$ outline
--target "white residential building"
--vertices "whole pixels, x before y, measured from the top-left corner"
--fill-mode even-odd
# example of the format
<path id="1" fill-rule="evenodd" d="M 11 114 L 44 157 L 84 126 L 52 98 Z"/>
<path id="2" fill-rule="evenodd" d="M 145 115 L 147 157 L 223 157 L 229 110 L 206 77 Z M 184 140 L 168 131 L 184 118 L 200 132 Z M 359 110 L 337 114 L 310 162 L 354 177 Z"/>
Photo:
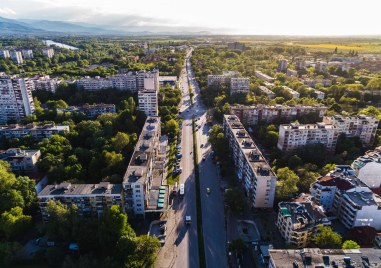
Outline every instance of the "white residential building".
<path id="1" fill-rule="evenodd" d="M 292 76 L 297 76 L 298 74 L 299 73 L 295 70 L 287 69 L 287 75 Z"/>
<path id="2" fill-rule="evenodd" d="M 335 150 L 339 134 L 338 128 L 331 124 L 322 123 L 312 124 L 306 124 L 293 123 L 289 124 L 280 125 L 279 130 L 279 136 L 277 146 L 281 151 L 292 151 L 303 147 L 307 145 L 318 144 L 323 144 L 328 152 L 334 152 Z"/>
<path id="3" fill-rule="evenodd" d="M 21 51 L 22 53 L 23 58 L 28 59 L 30 59 L 34 58 L 33 51 L 30 49 L 26 49 Z"/>
<path id="4" fill-rule="evenodd" d="M 165 177 L 166 156 L 160 155 L 160 138 L 161 132 L 160 117 L 153 116 L 149 116 L 146 121 L 139 138 L 123 179 L 124 199 L 124 207 L 126 212 L 132 212 L 136 215 L 144 215 L 148 212 L 163 212 L 167 210 L 169 194 L 168 187 L 163 185 L 163 181 Z"/>
<path id="5" fill-rule="evenodd" d="M 268 82 L 273 83 L 275 80 L 276 79 L 268 75 L 263 73 L 264 72 L 259 71 L 255 71 L 255 76 L 260 79 L 262 79 Z"/>
<path id="6" fill-rule="evenodd" d="M 278 60 L 278 70 L 282 72 L 286 72 L 288 67 L 288 61 L 285 59 L 280 59 L 282 60 Z"/>
<path id="7" fill-rule="evenodd" d="M 136 75 L 132 73 L 127 73 L 129 74 L 121 74 L 109 77 L 108 77 L 112 82 L 113 89 L 114 88 L 121 90 L 127 90 L 134 93 L 135 92 L 137 91 L 137 80 Z"/>
<path id="8" fill-rule="evenodd" d="M 275 96 L 275 93 L 266 87 L 264 86 L 259 86 L 259 89 L 264 93 L 265 93 L 268 98 L 271 99 L 275 98 L 276 94 Z"/>
<path id="9" fill-rule="evenodd" d="M 309 89 L 313 91 L 314 91 L 315 94 L 317 99 L 324 99 L 325 97 L 325 93 L 316 89 L 314 89 L 310 87 Z"/>
<path id="10" fill-rule="evenodd" d="M 284 89 L 287 91 L 291 94 L 292 98 L 298 98 L 300 97 L 300 93 L 286 86 L 283 86 L 283 90 Z"/>
<path id="11" fill-rule="evenodd" d="M 159 91 L 159 84 L 160 86 L 159 79 L 159 70 L 155 69 L 153 70 L 148 72 L 144 70 L 142 70 L 136 73 L 136 76 L 137 90 L 150 89 Z"/>
<path id="12" fill-rule="evenodd" d="M 0 53 L 0 57 L 4 58 L 5 59 L 10 58 L 10 54 L 9 50 L 1 50 Z"/>
<path id="13" fill-rule="evenodd" d="M 44 76 L 40 76 L 37 78 L 32 80 L 34 84 L 34 90 L 40 90 L 49 91 L 55 93 L 56 89 L 57 89 L 59 84 L 59 80 L 56 78 L 50 78 L 50 76 L 48 75 L 42 75 Z"/>
<path id="14" fill-rule="evenodd" d="M 324 87 L 328 87 L 332 85 L 332 81 L 329 79 L 304 79 L 300 80 L 300 81 L 306 85 L 310 86 L 311 87 L 315 87 L 317 83 L 318 84 L 322 84 Z"/>
<path id="15" fill-rule="evenodd" d="M 5 151 L 0 151 L 0 159 L 9 163 L 11 167 L 13 172 L 17 174 L 22 174 L 29 173 L 37 171 L 37 167 L 36 165 L 39 158 L 40 158 L 41 154 L 40 150 L 22 150 L 19 148 L 11 148 Z"/>
<path id="16" fill-rule="evenodd" d="M 326 216 L 324 210 L 309 200 L 302 202 L 280 202 L 278 205 L 279 209 L 278 216 L 276 224 L 282 236 L 285 240 L 287 244 L 291 244 L 298 248 L 303 248 L 307 246 L 310 242 L 313 235 L 316 234 L 318 225 L 321 224 L 326 225 L 330 225 L 330 222 Z"/>
<path id="17" fill-rule="evenodd" d="M 306 115 L 315 114 L 322 119 L 325 114 L 328 108 L 324 106 L 306 106 L 298 105 L 294 106 L 278 105 L 260 105 L 249 106 L 241 105 L 231 106 L 230 113 L 238 116 L 241 122 L 246 125 L 256 125 L 261 122 L 272 122 L 281 120 L 285 120 L 290 121 Z"/>
<path id="18" fill-rule="evenodd" d="M 238 94 L 240 93 L 245 94 L 249 93 L 250 89 L 250 79 L 248 78 L 231 78 L 230 81 L 230 95 Z"/>
<path id="19" fill-rule="evenodd" d="M 368 116 L 363 115 L 349 116 L 346 117 L 339 115 L 328 117 L 324 117 L 322 122 L 335 125 L 339 129 L 340 133 L 345 133 L 346 136 L 351 137 L 355 137 L 355 136 L 359 137 L 362 143 L 366 146 L 371 146 L 374 141 L 379 122 L 379 119 Z"/>
<path id="20" fill-rule="evenodd" d="M 238 72 L 232 71 L 226 71 L 221 75 L 208 75 L 208 80 L 207 85 L 208 87 L 215 86 L 218 90 L 220 86 L 225 85 L 229 85 L 230 82 L 232 78 L 238 78 L 239 74 Z"/>
<path id="21" fill-rule="evenodd" d="M 52 48 L 47 47 L 49 48 L 43 48 L 42 51 L 44 57 L 51 58 L 54 56 L 54 49 Z"/>
<path id="22" fill-rule="evenodd" d="M 147 116 L 157 116 L 158 114 L 158 91 L 153 89 L 146 89 L 144 90 L 139 90 L 138 93 L 138 106 L 139 110 L 144 112 Z"/>
<path id="23" fill-rule="evenodd" d="M 322 62 L 316 62 L 315 65 L 315 70 L 320 73 L 326 73 L 327 71 L 327 64 Z"/>
<path id="24" fill-rule="evenodd" d="M 241 182 L 250 202 L 251 206 L 255 208 L 271 208 L 273 205 L 275 195 L 276 177 L 270 166 L 239 120 L 237 116 L 233 115 L 224 115 L 223 126 L 226 138 L 228 139 L 231 157 L 235 165 L 235 172 L 240 183 Z"/>
<path id="25" fill-rule="evenodd" d="M 22 64 L 23 63 L 23 59 L 21 51 L 16 51 L 12 50 L 11 52 L 10 50 L 10 56 L 12 60 L 18 64 Z"/>
<path id="26" fill-rule="evenodd" d="M 113 88 L 113 81 L 107 78 L 102 78 L 98 76 L 94 77 L 96 78 L 91 78 L 88 76 L 84 77 L 77 81 L 77 86 L 83 88 L 84 90 L 91 91 L 100 91 L 98 90 Z"/>
<path id="27" fill-rule="evenodd" d="M 381 187 L 381 147 L 378 147 L 373 150 L 367 151 L 365 155 L 358 158 L 353 162 L 351 166 L 356 172 L 357 177 L 363 182 L 370 188 L 372 189 Z"/>
<path id="28" fill-rule="evenodd" d="M 65 126 L 61 125 L 56 126 L 53 124 L 46 124 L 41 126 L 37 126 L 32 123 L 24 126 L 21 126 L 17 124 L 6 126 L 0 126 L 0 136 L 4 136 L 6 139 L 15 138 L 21 138 L 28 135 L 32 136 L 36 140 L 41 140 L 44 138 L 49 138 L 53 135 L 57 135 L 62 134 L 69 131 L 69 126 Z"/>
<path id="29" fill-rule="evenodd" d="M 295 65 L 297 69 L 305 69 L 306 67 L 306 63 L 304 59 L 297 58 L 295 62 Z"/>
<path id="30" fill-rule="evenodd" d="M 47 205 L 50 200 L 59 202 L 68 205 L 75 205 L 78 209 L 79 215 L 86 217 L 91 216 L 96 217 L 100 217 L 106 209 L 110 209 L 112 205 L 117 205 L 123 207 L 122 189 L 123 189 L 121 184 L 111 184 L 108 182 L 101 182 L 98 184 L 73 184 L 66 182 L 56 185 L 48 185 L 39 192 L 37 196 L 43 220 L 48 221 L 49 219 L 49 215 L 47 211 Z"/>
<path id="31" fill-rule="evenodd" d="M 27 78 L 19 78 L 15 76 L 1 76 L 0 79 L 0 122 L 4 123 L 10 120 L 19 121 L 35 112 L 35 108 L 33 100 L 32 93 L 34 87 L 32 82 Z"/>

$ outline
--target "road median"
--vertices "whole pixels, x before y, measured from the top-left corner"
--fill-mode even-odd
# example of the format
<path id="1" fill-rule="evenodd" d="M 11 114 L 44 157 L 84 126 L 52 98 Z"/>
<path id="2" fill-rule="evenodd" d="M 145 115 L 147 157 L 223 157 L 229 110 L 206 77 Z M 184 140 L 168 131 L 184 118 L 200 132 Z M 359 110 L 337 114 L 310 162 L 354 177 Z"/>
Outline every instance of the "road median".
<path id="1" fill-rule="evenodd" d="M 199 267 L 203 268 L 206 267 L 205 251 L 203 231 L 202 224 L 202 217 L 201 200 L 200 191 L 201 193 L 200 184 L 199 170 L 198 159 L 198 150 L 197 143 L 195 121 L 193 117 L 192 122 L 193 142 L 194 150 L 193 155 L 194 161 L 195 177 L 196 195 L 197 227 L 198 243 L 199 263 Z"/>

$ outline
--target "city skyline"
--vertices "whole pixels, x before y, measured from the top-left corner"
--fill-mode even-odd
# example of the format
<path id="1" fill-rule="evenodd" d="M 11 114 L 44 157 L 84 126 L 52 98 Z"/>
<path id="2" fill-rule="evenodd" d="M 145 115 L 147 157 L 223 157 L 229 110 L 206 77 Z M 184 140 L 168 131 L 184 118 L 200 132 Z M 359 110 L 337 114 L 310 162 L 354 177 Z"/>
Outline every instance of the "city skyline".
<path id="1" fill-rule="evenodd" d="M 295 0 L 291 3 L 277 0 L 263 1 L 250 1 L 241 0 L 235 1 L 234 5 L 222 4 L 215 1 L 204 1 L 198 0 L 180 3 L 171 0 L 159 1 L 148 0 L 144 5 L 137 2 L 126 2 L 114 0 L 108 2 L 83 0 L 79 1 L 70 0 L 66 1 L 36 0 L 27 1 L 17 0 L 4 0 L 0 9 L 0 16 L 11 19 L 31 19 L 59 21 L 106 26 L 116 29 L 124 29 L 128 31 L 148 30 L 153 32 L 206 31 L 213 34 L 276 35 L 374 35 L 381 34 L 378 28 L 376 9 L 369 8 L 373 5 L 370 0 L 359 1 L 355 0 L 346 1 L 344 6 L 342 3 L 325 0 L 320 1 L 318 5 L 306 5 L 305 1 Z"/>

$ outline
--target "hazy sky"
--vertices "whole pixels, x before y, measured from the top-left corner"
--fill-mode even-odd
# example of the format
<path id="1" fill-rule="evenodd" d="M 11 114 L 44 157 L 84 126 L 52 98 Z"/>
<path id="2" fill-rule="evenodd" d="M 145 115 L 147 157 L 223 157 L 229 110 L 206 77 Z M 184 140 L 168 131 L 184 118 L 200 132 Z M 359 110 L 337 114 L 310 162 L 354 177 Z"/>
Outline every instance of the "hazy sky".
<path id="1" fill-rule="evenodd" d="M 191 27 L 199 30 L 204 28 L 208 30 L 215 29 L 220 32 L 224 31 L 233 34 L 266 34 L 303 35 L 356 35 L 381 34 L 381 25 L 380 14 L 381 2 L 377 0 L 238 0 L 231 1 L 221 0 L 195 0 L 189 1 L 177 0 L 29 0 L 0 0 L 0 16 L 19 19 L 43 19 L 93 23 L 103 25 L 110 24 L 128 27 L 136 26 L 173 27 Z"/>

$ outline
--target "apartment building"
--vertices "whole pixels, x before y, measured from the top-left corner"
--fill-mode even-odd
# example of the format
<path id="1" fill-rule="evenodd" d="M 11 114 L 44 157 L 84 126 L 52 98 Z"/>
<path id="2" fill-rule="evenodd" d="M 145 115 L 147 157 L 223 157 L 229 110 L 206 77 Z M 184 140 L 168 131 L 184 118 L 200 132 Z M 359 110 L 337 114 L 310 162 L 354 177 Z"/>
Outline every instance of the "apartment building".
<path id="1" fill-rule="evenodd" d="M 265 87 L 266 87 L 270 89 L 274 88 L 275 86 L 275 84 L 273 83 L 269 83 L 271 82 L 264 81 L 263 83 Z"/>
<path id="2" fill-rule="evenodd" d="M 285 73 L 289 76 L 298 76 L 298 72 L 295 70 L 287 69 L 287 73 Z"/>
<path id="3" fill-rule="evenodd" d="M 37 165 L 36 167 L 37 162 L 41 155 L 40 150 L 23 150 L 19 148 L 11 148 L 4 151 L 0 151 L 0 160 L 5 161 L 9 163 L 13 172 L 17 174 L 23 174 L 35 172 L 37 171 Z"/>
<path id="4" fill-rule="evenodd" d="M 286 72 L 288 67 L 288 61 L 285 59 L 282 59 L 278 60 L 278 70 L 282 72 Z"/>
<path id="5" fill-rule="evenodd" d="M 21 138 L 28 135 L 33 136 L 35 140 L 41 140 L 44 138 L 49 138 L 53 135 L 57 135 L 62 134 L 69 131 L 69 126 L 65 126 L 61 125 L 56 126 L 55 124 L 47 124 L 40 126 L 36 125 L 32 123 L 27 125 L 23 126 L 16 124 L 11 125 L 7 126 L 0 126 L 0 137 L 3 136 L 7 139 L 14 138 Z"/>
<path id="6" fill-rule="evenodd" d="M 300 93 L 286 86 L 283 86 L 283 89 L 287 91 L 287 92 L 291 94 L 292 98 L 298 98 L 300 97 Z"/>
<path id="7" fill-rule="evenodd" d="M 328 87 L 332 85 L 332 81 L 329 79 L 301 79 L 303 80 L 299 80 L 306 85 L 310 86 L 311 87 L 315 87 L 317 83 L 318 84 L 322 84 L 324 87 Z"/>
<path id="8" fill-rule="evenodd" d="M 117 89 L 120 90 L 127 90 L 134 93 L 137 91 L 137 82 L 136 75 L 135 75 L 131 72 L 130 72 L 126 74 L 120 74 L 113 76 L 108 77 L 112 82 L 112 87 Z"/>
<path id="9" fill-rule="evenodd" d="M 381 261 L 379 257 L 379 249 L 371 248 L 362 248 L 354 250 L 350 249 L 330 249 L 308 248 L 298 250 L 292 249 L 268 249 L 268 268 L 303 268 L 301 267 L 310 268 L 314 267 L 317 268 L 331 267 L 335 268 L 348 267 L 381 267 Z"/>
<path id="10" fill-rule="evenodd" d="M 115 105 L 113 104 L 107 104 L 99 103 L 101 104 L 96 104 L 92 105 L 86 104 L 82 106 L 79 110 L 87 115 L 88 118 L 95 118 L 102 114 L 111 113 L 115 113 L 116 111 Z"/>
<path id="11" fill-rule="evenodd" d="M 207 86 L 210 87 L 214 87 L 218 88 L 223 85 L 229 85 L 231 79 L 234 78 L 238 78 L 239 74 L 238 72 L 232 71 L 226 71 L 221 75 L 208 75 L 208 79 Z"/>
<path id="12" fill-rule="evenodd" d="M 139 110 L 144 112 L 147 116 L 157 116 L 158 114 L 158 91 L 153 89 L 145 89 L 143 90 L 139 90 L 138 93 L 138 106 Z"/>
<path id="13" fill-rule="evenodd" d="M 307 145 L 318 144 L 323 144 L 326 148 L 327 152 L 333 153 L 335 150 L 339 134 L 338 128 L 334 125 L 325 123 L 307 124 L 292 123 L 290 124 L 286 124 L 280 125 L 279 130 L 279 136 L 277 146 L 281 151 L 292 151 L 303 147 Z"/>
<path id="14" fill-rule="evenodd" d="M 281 202 L 278 204 L 279 210 L 276 224 L 282 236 L 285 240 L 287 244 L 293 245 L 297 248 L 303 248 L 307 246 L 310 242 L 313 235 L 316 234 L 318 224 L 330 225 L 330 222 L 326 216 L 324 211 L 318 206 L 311 201 L 307 200 L 303 202 Z"/>
<path id="15" fill-rule="evenodd" d="M 351 165 L 351 166 L 355 171 L 358 178 L 367 185 L 370 189 L 376 189 L 381 187 L 381 147 L 378 147 L 373 150 L 367 151 L 364 155 L 357 158 Z"/>
<path id="16" fill-rule="evenodd" d="M 259 86 L 259 89 L 270 99 L 272 99 L 276 97 L 275 93 L 266 87 L 264 86 Z"/>
<path id="17" fill-rule="evenodd" d="M 97 91 L 105 89 L 113 88 L 113 81 L 107 78 L 102 78 L 99 76 L 95 76 L 95 78 L 91 78 L 88 76 L 86 76 L 77 81 L 77 86 L 84 89 L 84 90 L 91 91 Z"/>
<path id="18" fill-rule="evenodd" d="M 297 69 L 305 69 L 306 67 L 306 63 L 304 59 L 298 58 L 297 58 L 295 62 L 295 65 Z"/>
<path id="19" fill-rule="evenodd" d="M 323 118 L 323 122 L 334 125 L 339 129 L 340 133 L 345 133 L 346 136 L 351 137 L 359 137 L 364 146 L 368 146 L 373 145 L 374 141 L 379 122 L 379 119 L 368 116 L 363 115 L 349 116 L 345 117 L 340 115 L 334 115 L 336 116 L 327 117 L 327 116 Z"/>
<path id="20" fill-rule="evenodd" d="M 235 172 L 239 182 L 242 183 L 244 189 L 249 199 L 251 206 L 255 208 L 271 208 L 273 205 L 275 193 L 276 181 L 277 178 L 261 152 L 247 132 L 236 115 L 224 115 L 223 124 L 224 132 L 228 140 L 231 157 L 235 165 Z"/>
<path id="21" fill-rule="evenodd" d="M 229 49 L 238 50 L 243 50 L 247 49 L 246 45 L 244 43 L 236 42 L 231 42 L 233 43 L 228 43 L 227 45 Z"/>
<path id="22" fill-rule="evenodd" d="M 13 50 L 11 51 L 10 52 L 10 57 L 15 63 L 19 64 L 23 64 L 23 59 L 21 51 L 17 51 Z"/>
<path id="23" fill-rule="evenodd" d="M 15 76 L 0 76 L 0 123 L 5 123 L 10 120 L 15 121 L 19 121 L 35 112 L 35 108 L 32 93 L 34 87 L 32 82 L 27 78 L 19 78 Z"/>
<path id="24" fill-rule="evenodd" d="M 255 71 L 255 76 L 260 79 L 262 79 L 270 83 L 273 83 L 275 80 L 276 79 L 268 75 L 263 73 L 264 72 L 259 71 Z"/>
<path id="25" fill-rule="evenodd" d="M 9 50 L 1 50 L 0 53 L 0 57 L 5 59 L 10 58 L 10 54 Z"/>
<path id="26" fill-rule="evenodd" d="M 313 91 L 317 99 L 324 99 L 325 97 L 325 93 L 316 89 L 309 87 L 309 89 Z"/>
<path id="27" fill-rule="evenodd" d="M 33 51 L 30 49 L 26 49 L 21 51 L 23 58 L 28 59 L 32 59 L 34 58 Z"/>
<path id="28" fill-rule="evenodd" d="M 231 78 L 230 81 L 230 95 L 239 94 L 245 94 L 249 93 L 250 89 L 250 79 L 248 78 Z"/>
<path id="29" fill-rule="evenodd" d="M 327 64 L 322 62 L 316 62 L 315 65 L 315 71 L 319 73 L 326 73 L 327 71 Z"/>
<path id="30" fill-rule="evenodd" d="M 139 138 L 123 179 L 124 201 L 125 211 L 132 212 L 136 215 L 144 215 L 149 212 L 163 212 L 167 209 L 169 193 L 168 187 L 163 185 L 164 179 L 166 175 L 166 155 L 160 154 L 161 136 L 161 132 L 160 117 L 154 116 L 148 116 Z"/>
<path id="31" fill-rule="evenodd" d="M 350 166 L 337 166 L 336 169 L 327 175 L 319 179 L 311 185 L 311 193 L 317 203 L 319 203 L 329 211 L 336 215 L 341 222 L 349 229 L 362 226 L 369 226 L 374 228 L 377 230 L 381 230 L 381 200 L 380 196 L 372 192 L 367 185 L 356 177 L 355 172 Z"/>
<path id="32" fill-rule="evenodd" d="M 148 72 L 144 70 L 142 70 L 136 73 L 136 76 L 137 90 L 144 90 L 146 89 L 159 91 L 159 84 L 160 86 L 159 79 L 159 72 L 158 68 Z"/>
<path id="33" fill-rule="evenodd" d="M 42 75 L 44 76 L 40 76 L 32 80 L 34 85 L 34 90 L 40 90 L 49 91 L 55 93 L 55 92 L 57 89 L 59 84 L 59 80 L 56 78 L 50 78 L 50 76 L 48 75 Z"/>
<path id="34" fill-rule="evenodd" d="M 46 47 L 48 48 L 43 48 L 42 51 L 44 57 L 51 58 L 54 56 L 54 49 L 52 48 Z"/>
<path id="35" fill-rule="evenodd" d="M 261 122 L 273 122 L 279 120 L 289 121 L 294 120 L 300 117 L 312 114 L 317 114 L 319 118 L 323 118 L 328 108 L 324 106 L 306 106 L 298 105 L 294 106 L 278 105 L 260 105 L 249 106 L 241 105 L 231 106 L 230 113 L 238 116 L 241 122 L 246 125 L 256 125 Z"/>
<path id="36" fill-rule="evenodd" d="M 47 211 L 47 205 L 50 200 L 62 203 L 68 205 L 76 205 L 78 209 L 79 215 L 86 217 L 100 217 L 106 209 L 110 209 L 112 205 L 117 205 L 123 207 L 122 189 L 122 184 L 111 184 L 108 182 L 101 182 L 98 184 L 73 184 L 66 182 L 64 182 L 57 185 L 48 185 L 41 191 L 37 195 L 42 217 L 44 221 L 49 221 L 49 215 Z"/>

